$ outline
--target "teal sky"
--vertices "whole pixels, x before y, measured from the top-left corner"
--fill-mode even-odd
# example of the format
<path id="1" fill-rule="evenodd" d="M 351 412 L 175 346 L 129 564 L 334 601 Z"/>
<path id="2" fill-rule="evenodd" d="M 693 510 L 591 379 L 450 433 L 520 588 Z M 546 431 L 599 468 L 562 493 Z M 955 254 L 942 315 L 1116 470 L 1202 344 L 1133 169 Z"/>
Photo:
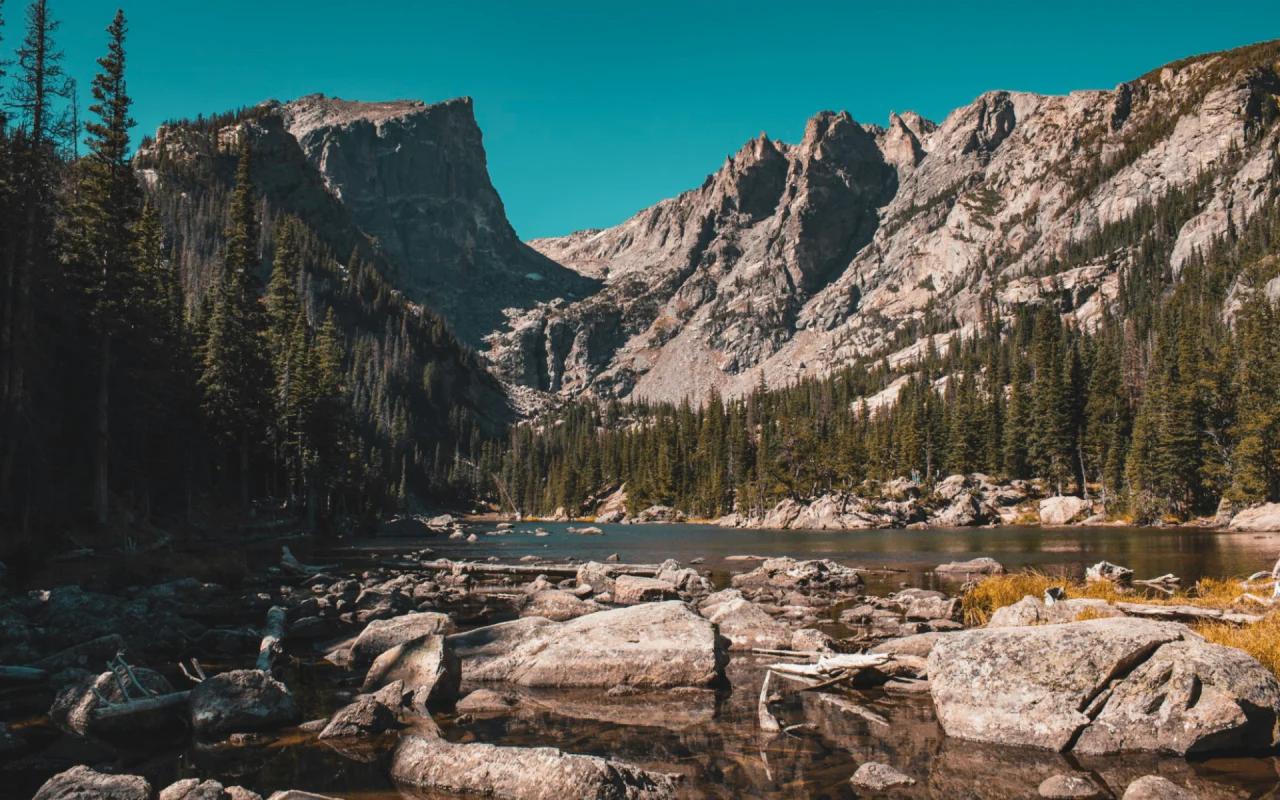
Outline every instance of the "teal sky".
<path id="1" fill-rule="evenodd" d="M 860 121 L 884 124 L 889 111 L 915 110 L 937 121 L 989 88 L 1061 93 L 1074 89 L 1108 88 L 1180 57 L 1280 37 L 1276 0 L 1233 0 L 1229 4 L 1182 0 L 958 3 L 760 2 L 582 2 L 390 1 L 276 0 L 201 2 L 132 0 L 124 8 L 130 24 L 129 83 L 141 135 L 167 119 L 318 92 L 353 99 L 474 97 L 493 181 L 521 238 L 564 234 L 580 228 L 611 226 L 656 201 L 697 186 L 745 141 L 763 131 L 783 141 L 798 141 L 808 117 L 822 109 L 847 110 Z M 86 92 L 117 0 L 49 0 L 63 26 L 59 36 L 70 69 Z M 21 0 L 4 4 L 6 51 L 20 34 Z"/>

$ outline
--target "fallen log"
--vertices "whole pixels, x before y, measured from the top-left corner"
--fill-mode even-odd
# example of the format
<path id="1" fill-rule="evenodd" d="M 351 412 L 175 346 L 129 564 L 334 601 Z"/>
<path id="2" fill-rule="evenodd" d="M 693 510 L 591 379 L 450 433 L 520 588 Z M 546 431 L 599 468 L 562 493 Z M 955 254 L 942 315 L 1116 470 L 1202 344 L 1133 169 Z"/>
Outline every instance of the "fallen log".
<path id="1" fill-rule="evenodd" d="M 285 636 L 286 620 L 286 612 L 284 608 L 279 606 L 272 606 L 267 615 L 267 623 L 263 630 L 263 636 L 259 649 L 259 655 L 254 668 L 270 676 L 274 660 L 282 653 L 282 642 Z"/>
<path id="2" fill-rule="evenodd" d="M 50 674 L 44 670 L 30 667 L 12 666 L 0 666 L 0 680 L 8 680 L 32 683 L 44 681 Z"/>
<path id="3" fill-rule="evenodd" d="M 557 565 L 512 565 L 439 560 L 421 562 L 420 568 L 431 570 L 443 570 L 455 573 L 475 573 L 513 575 L 554 575 L 566 577 L 576 577 L 580 565 L 575 564 Z M 613 573 L 650 577 L 658 575 L 659 565 L 616 564 L 612 563 L 607 566 Z"/>
<path id="4" fill-rule="evenodd" d="M 141 699 L 134 699 L 127 702 L 100 706 L 91 713 L 95 722 L 118 719 L 136 714 L 144 714 L 183 705 L 188 701 L 191 692 L 187 690 Z"/>

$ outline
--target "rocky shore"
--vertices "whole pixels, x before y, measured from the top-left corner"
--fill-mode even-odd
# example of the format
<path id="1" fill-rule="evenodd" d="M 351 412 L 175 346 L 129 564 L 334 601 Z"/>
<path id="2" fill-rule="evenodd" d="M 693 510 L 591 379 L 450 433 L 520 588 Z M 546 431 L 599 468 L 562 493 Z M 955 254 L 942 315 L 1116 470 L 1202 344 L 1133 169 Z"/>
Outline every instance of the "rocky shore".
<path id="1" fill-rule="evenodd" d="M 1188 756 L 1274 754 L 1280 741 L 1280 681 L 1243 650 L 1211 644 L 1185 624 L 1211 619 L 1223 625 L 1257 625 L 1262 616 L 1150 601 L 1128 570 L 1103 563 L 1089 577 L 1113 583 L 1122 601 L 1074 599 L 1059 589 L 1001 608 L 981 627 L 966 626 L 965 593 L 981 580 L 1005 573 L 991 558 L 941 565 L 933 572 L 943 591 L 904 587 L 886 595 L 866 594 L 865 570 L 828 560 L 738 559 L 744 569 L 719 578 L 678 563 L 439 561 L 430 550 L 382 558 L 372 567 L 304 564 L 286 548 L 280 563 L 231 587 L 184 579 L 109 594 L 68 586 L 10 594 L 0 599 L 0 773 L 54 775 L 33 789 L 38 800 L 114 798 L 250 800 L 258 796 L 254 771 L 226 764 L 292 748 L 326 748 L 409 796 L 643 798 L 718 797 L 716 773 L 771 786 L 777 769 L 818 746 L 854 756 L 844 775 L 802 778 L 867 796 L 1133 797 L 1224 796 L 1180 760 Z M 716 742 L 718 766 L 638 746 L 646 738 L 689 735 Z M 175 747 L 216 755 L 218 767 L 190 776 L 164 764 Z M 553 735 L 568 724 L 612 726 L 624 736 L 590 747 L 579 737 Z M 281 788 L 273 800 L 323 797 Z M 511 735 L 532 725 L 540 733 L 532 741 Z M 964 793 L 985 783 L 999 794 Z"/>

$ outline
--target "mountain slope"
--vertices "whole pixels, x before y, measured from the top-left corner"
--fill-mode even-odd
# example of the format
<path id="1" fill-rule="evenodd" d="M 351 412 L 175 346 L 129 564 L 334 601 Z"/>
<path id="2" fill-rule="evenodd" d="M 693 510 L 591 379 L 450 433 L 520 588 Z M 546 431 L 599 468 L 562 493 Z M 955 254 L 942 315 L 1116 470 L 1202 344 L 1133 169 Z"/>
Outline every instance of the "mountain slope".
<path id="1" fill-rule="evenodd" d="M 582 301 L 546 303 L 513 319 L 511 329 L 490 336 L 490 357 L 502 378 L 549 392 L 669 400 L 703 396 L 713 386 L 728 395 L 741 395 L 765 380 L 770 386 L 825 374 L 849 362 L 899 351 L 928 333 L 967 335 L 993 307 L 1005 315 L 1027 305 L 1054 303 L 1067 318 L 1088 323 L 1110 308 L 1125 287 L 1122 274 L 1166 285 L 1185 261 L 1255 212 L 1275 179 L 1279 44 L 1272 42 L 1178 62 L 1109 91 L 1085 91 L 1058 98 L 1006 91 L 988 92 L 936 125 L 913 114 L 891 115 L 888 128 L 856 124 L 845 114 L 824 112 L 811 119 L 803 141 L 794 147 L 762 137 L 747 144 L 700 187 L 644 211 L 614 228 L 529 243 L 562 264 L 606 280 L 600 294 Z"/>

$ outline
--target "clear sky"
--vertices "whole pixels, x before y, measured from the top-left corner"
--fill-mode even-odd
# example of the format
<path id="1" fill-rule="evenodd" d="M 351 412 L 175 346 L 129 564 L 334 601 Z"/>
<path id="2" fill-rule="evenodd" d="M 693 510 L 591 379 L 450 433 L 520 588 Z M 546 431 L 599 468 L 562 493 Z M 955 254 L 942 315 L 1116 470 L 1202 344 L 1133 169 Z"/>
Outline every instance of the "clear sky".
<path id="1" fill-rule="evenodd" d="M 859 121 L 885 124 L 889 111 L 914 110 L 938 121 L 989 88 L 1056 93 L 1085 88 L 1109 88 L 1177 58 L 1280 37 L 1278 0 L 1144 0 L 1115 0 L 876 3 L 777 0 L 601 2 L 451 0 L 337 2 L 333 0 L 127 0 L 129 80 L 140 135 L 167 119 L 318 92 L 355 100 L 472 96 L 488 153 L 490 173 L 521 238 L 564 234 L 580 228 L 611 226 L 658 200 L 697 186 L 731 153 L 761 131 L 784 141 L 798 141 L 808 117 L 823 109 L 847 110 Z M 120 0 L 49 0 L 63 24 L 59 39 L 84 95 L 105 41 L 103 32 Z M 22 0 L 4 4 L 6 51 L 20 34 Z"/>

